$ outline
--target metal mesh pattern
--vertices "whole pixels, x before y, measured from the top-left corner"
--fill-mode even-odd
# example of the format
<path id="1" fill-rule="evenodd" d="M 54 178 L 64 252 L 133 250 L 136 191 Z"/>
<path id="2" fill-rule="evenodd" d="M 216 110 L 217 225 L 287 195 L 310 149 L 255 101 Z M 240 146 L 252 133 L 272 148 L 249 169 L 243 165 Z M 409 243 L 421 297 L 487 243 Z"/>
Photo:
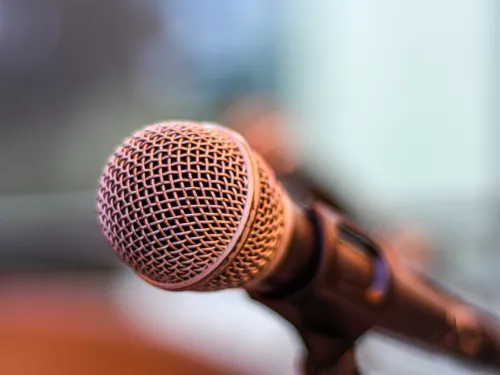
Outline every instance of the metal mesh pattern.
<path id="1" fill-rule="evenodd" d="M 158 283 L 171 284 L 185 282 L 202 273 L 217 259 L 228 245 L 238 229 L 248 198 L 248 173 L 243 156 L 234 140 L 213 129 L 195 123 L 172 122 L 150 126 L 128 138 L 112 155 L 102 175 L 98 193 L 98 214 L 101 225 L 108 240 L 116 253 L 138 273 Z"/>
<path id="2" fill-rule="evenodd" d="M 215 290 L 231 287 L 240 287 L 257 275 L 269 265 L 285 236 L 285 210 L 283 196 L 283 192 L 279 183 L 267 164 L 258 154 L 254 153 L 253 156 L 257 163 L 260 180 L 260 195 L 259 204 L 254 224 L 248 238 L 243 247 L 238 254 L 221 274 L 210 281 L 204 289 Z"/>

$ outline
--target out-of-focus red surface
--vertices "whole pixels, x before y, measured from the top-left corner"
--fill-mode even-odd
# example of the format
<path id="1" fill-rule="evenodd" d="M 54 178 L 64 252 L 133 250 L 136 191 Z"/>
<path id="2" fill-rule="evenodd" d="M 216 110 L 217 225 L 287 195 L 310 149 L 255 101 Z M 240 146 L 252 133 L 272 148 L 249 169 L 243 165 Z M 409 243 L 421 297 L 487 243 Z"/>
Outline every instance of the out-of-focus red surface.
<path id="1" fill-rule="evenodd" d="M 83 288 L 57 285 L 58 283 L 32 282 L 21 285 L 14 282 L 1 282 L 0 287 L 0 373 L 11 375 L 61 375 L 118 374 L 122 375 L 153 374 L 186 375 L 196 374 L 219 375 L 229 374 L 229 372 L 177 351 L 150 343 L 133 330 L 133 325 L 123 319 L 104 294 Z"/>

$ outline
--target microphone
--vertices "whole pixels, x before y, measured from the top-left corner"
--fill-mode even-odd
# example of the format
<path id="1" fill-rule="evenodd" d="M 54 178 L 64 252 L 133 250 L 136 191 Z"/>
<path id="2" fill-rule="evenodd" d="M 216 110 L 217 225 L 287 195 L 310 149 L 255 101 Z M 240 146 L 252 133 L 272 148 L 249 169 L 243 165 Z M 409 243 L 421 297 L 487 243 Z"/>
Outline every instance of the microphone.
<path id="1" fill-rule="evenodd" d="M 309 351 L 306 367 L 308 374 L 324 374 L 360 336 L 373 327 L 407 337 L 471 361 L 500 368 L 500 338 L 494 320 L 434 286 L 428 281 L 401 264 L 388 244 L 368 236 L 355 224 L 323 203 L 304 208 L 293 203 L 267 164 L 238 133 L 216 124 L 174 121 L 150 125 L 127 138 L 111 156 L 101 176 L 97 199 L 98 217 L 106 238 L 117 255 L 147 282 L 160 288 L 173 291 L 208 291 L 244 287 L 252 298 L 275 310 L 295 326 Z"/>

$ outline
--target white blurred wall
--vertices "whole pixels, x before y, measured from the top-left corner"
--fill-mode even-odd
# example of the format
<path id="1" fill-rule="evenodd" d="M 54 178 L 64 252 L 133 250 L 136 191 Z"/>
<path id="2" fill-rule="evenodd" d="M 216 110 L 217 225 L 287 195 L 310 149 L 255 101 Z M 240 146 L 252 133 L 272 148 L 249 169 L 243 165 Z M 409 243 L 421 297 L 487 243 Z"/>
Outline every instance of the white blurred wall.
<path id="1" fill-rule="evenodd" d="M 491 172 L 494 66 L 493 62 L 494 44 L 493 23 L 495 1 L 491 0 L 422 0 L 406 1 L 390 0 L 372 1 L 366 0 L 344 1 L 312 0 L 307 2 L 295 1 L 287 3 L 286 53 L 283 62 L 286 67 L 282 76 L 292 118 L 313 147 L 306 149 L 307 155 L 316 160 L 334 160 L 351 176 L 366 184 L 360 188 L 365 194 L 389 201 L 411 198 L 452 194 L 468 196 L 488 193 Z"/>

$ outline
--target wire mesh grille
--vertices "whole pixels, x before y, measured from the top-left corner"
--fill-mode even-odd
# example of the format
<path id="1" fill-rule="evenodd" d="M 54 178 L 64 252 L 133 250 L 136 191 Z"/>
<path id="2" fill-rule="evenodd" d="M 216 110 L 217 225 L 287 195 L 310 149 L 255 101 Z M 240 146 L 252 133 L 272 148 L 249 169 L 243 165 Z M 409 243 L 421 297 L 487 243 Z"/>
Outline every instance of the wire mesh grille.
<path id="1" fill-rule="evenodd" d="M 283 192 L 279 183 L 269 167 L 259 154 L 254 153 L 253 156 L 257 163 L 260 180 L 260 197 L 257 212 L 253 226 L 248 238 L 238 254 L 227 267 L 219 275 L 215 277 L 206 285 L 205 289 L 214 290 L 222 289 L 230 287 L 240 287 L 256 276 L 268 266 L 285 237 L 285 210 L 283 198 Z"/>
<path id="2" fill-rule="evenodd" d="M 200 124 L 184 122 L 173 122 L 149 126 L 128 138 L 112 155 L 102 175 L 98 193 L 98 216 L 105 235 L 116 253 L 137 272 L 158 283 L 173 284 L 187 281 L 202 273 L 220 256 L 235 234 L 242 217 L 247 198 L 248 186 L 248 172 L 242 155 L 236 143 L 230 138 Z"/>

